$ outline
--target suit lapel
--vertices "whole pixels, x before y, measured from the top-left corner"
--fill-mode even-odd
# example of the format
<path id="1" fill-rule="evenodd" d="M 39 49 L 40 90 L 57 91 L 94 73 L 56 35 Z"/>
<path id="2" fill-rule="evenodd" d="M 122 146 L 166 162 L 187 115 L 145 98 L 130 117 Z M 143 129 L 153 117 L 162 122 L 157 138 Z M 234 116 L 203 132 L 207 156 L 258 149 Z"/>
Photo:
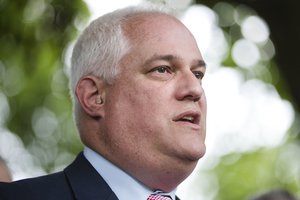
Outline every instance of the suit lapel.
<path id="1" fill-rule="evenodd" d="M 80 200 L 118 200 L 118 199 L 107 183 L 104 180 L 86 159 L 81 152 L 77 157 L 74 162 L 69 165 L 64 171 L 65 174 L 69 183 L 75 199 Z M 177 197 L 176 195 L 176 200 L 181 200 Z"/>
<path id="2" fill-rule="evenodd" d="M 80 153 L 73 163 L 67 167 L 64 171 L 74 195 L 75 199 L 82 200 L 119 200 L 108 185 L 98 173 L 91 165 L 86 159 L 83 155 L 83 153 Z"/>

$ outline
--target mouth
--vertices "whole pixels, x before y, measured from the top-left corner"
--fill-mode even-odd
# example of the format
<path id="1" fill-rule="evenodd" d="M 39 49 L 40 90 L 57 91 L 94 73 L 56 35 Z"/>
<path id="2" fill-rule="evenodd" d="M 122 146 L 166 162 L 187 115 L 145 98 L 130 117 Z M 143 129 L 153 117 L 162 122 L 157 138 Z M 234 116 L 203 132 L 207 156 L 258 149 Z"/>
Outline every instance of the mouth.
<path id="1" fill-rule="evenodd" d="M 173 119 L 173 121 L 178 122 L 182 122 L 200 126 L 200 114 L 198 112 L 192 111 L 188 111 L 186 112 L 185 112 L 181 114 L 180 114 Z"/>

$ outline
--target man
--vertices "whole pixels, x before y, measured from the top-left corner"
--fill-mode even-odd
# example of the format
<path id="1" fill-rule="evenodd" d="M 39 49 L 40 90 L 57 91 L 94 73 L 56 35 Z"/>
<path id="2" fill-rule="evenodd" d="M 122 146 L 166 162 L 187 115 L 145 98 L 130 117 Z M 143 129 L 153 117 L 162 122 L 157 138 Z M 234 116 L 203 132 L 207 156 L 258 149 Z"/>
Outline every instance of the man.
<path id="1" fill-rule="evenodd" d="M 0 182 L 10 182 L 11 180 L 11 176 L 10 171 L 7 166 L 4 160 L 0 157 Z"/>
<path id="2" fill-rule="evenodd" d="M 87 27 L 79 38 L 73 50 L 71 76 L 71 88 L 74 99 L 74 112 L 76 124 L 82 141 L 85 146 L 84 152 L 79 155 L 75 161 L 62 172 L 47 176 L 0 185 L 0 199 L 80 199 L 84 200 L 93 199 L 125 200 L 134 199 L 142 200 L 151 199 L 177 199 L 175 195 L 176 187 L 191 174 L 199 159 L 205 154 L 205 147 L 206 101 L 201 82 L 205 72 L 205 64 L 194 38 L 188 30 L 179 20 L 163 11 L 154 8 L 130 7 L 113 12 L 96 19 Z"/>

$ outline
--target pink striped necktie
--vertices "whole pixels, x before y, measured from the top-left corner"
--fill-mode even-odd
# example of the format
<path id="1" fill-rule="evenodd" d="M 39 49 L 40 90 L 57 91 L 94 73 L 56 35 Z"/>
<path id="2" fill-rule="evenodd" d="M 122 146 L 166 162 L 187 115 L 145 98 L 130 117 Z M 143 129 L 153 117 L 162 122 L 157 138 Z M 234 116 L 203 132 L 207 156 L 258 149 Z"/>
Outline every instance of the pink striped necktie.
<path id="1" fill-rule="evenodd" d="M 146 199 L 149 200 L 171 200 L 173 199 L 169 196 L 165 196 L 157 194 L 152 194 Z"/>

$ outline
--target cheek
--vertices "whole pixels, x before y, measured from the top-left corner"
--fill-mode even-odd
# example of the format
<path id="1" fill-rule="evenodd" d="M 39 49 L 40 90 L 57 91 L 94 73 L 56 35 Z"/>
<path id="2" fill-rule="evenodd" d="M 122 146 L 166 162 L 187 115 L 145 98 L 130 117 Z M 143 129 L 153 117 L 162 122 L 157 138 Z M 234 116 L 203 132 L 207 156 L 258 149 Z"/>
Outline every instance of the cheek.
<path id="1" fill-rule="evenodd" d="M 131 88 L 124 92 L 119 92 L 115 101 L 110 103 L 110 105 L 107 110 L 106 121 L 107 128 L 108 132 L 108 136 L 115 148 L 120 148 L 122 152 L 126 148 L 129 152 L 129 148 L 134 151 L 134 149 L 140 149 L 147 148 L 149 141 L 155 140 L 155 134 L 158 130 L 157 124 L 155 121 L 161 117 L 156 116 L 160 113 L 156 105 L 154 105 L 156 100 L 152 96 L 149 92 Z M 140 141 L 137 144 L 136 141 Z"/>
<path id="2" fill-rule="evenodd" d="M 151 112 L 150 111 L 154 108 L 153 101 L 154 99 L 152 93 L 144 88 L 136 87 L 136 85 L 128 85 L 117 89 L 109 95 L 109 100 L 106 113 L 108 119 L 112 119 L 116 122 L 113 123 L 119 124 L 119 126 L 133 126 L 137 126 L 138 123 L 143 123 Z"/>
<path id="3" fill-rule="evenodd" d="M 159 110 L 162 105 L 166 100 L 167 99 L 163 100 L 166 94 L 165 93 L 163 88 L 155 87 L 152 82 L 148 82 L 144 80 L 140 80 L 142 81 L 137 82 L 130 87 L 125 90 L 126 92 L 123 93 L 120 98 L 122 98 L 119 103 L 124 103 L 124 107 L 127 107 L 135 112 L 139 111 L 138 112 L 137 115 L 140 114 L 149 114 L 154 113 L 158 110 Z"/>
<path id="4" fill-rule="evenodd" d="M 109 118 L 115 120 L 119 127 L 123 129 L 138 129 L 145 129 L 142 131 L 148 130 L 148 132 L 153 132 L 155 128 L 159 123 L 163 123 L 163 120 L 167 117 L 169 113 L 172 100 L 172 88 L 168 88 L 168 85 L 162 85 L 161 82 L 156 82 L 148 80 L 142 76 L 138 78 L 129 82 L 125 82 L 118 84 L 120 86 L 112 89 L 109 94 L 109 102 L 110 104 L 107 111 L 110 115 Z"/>

